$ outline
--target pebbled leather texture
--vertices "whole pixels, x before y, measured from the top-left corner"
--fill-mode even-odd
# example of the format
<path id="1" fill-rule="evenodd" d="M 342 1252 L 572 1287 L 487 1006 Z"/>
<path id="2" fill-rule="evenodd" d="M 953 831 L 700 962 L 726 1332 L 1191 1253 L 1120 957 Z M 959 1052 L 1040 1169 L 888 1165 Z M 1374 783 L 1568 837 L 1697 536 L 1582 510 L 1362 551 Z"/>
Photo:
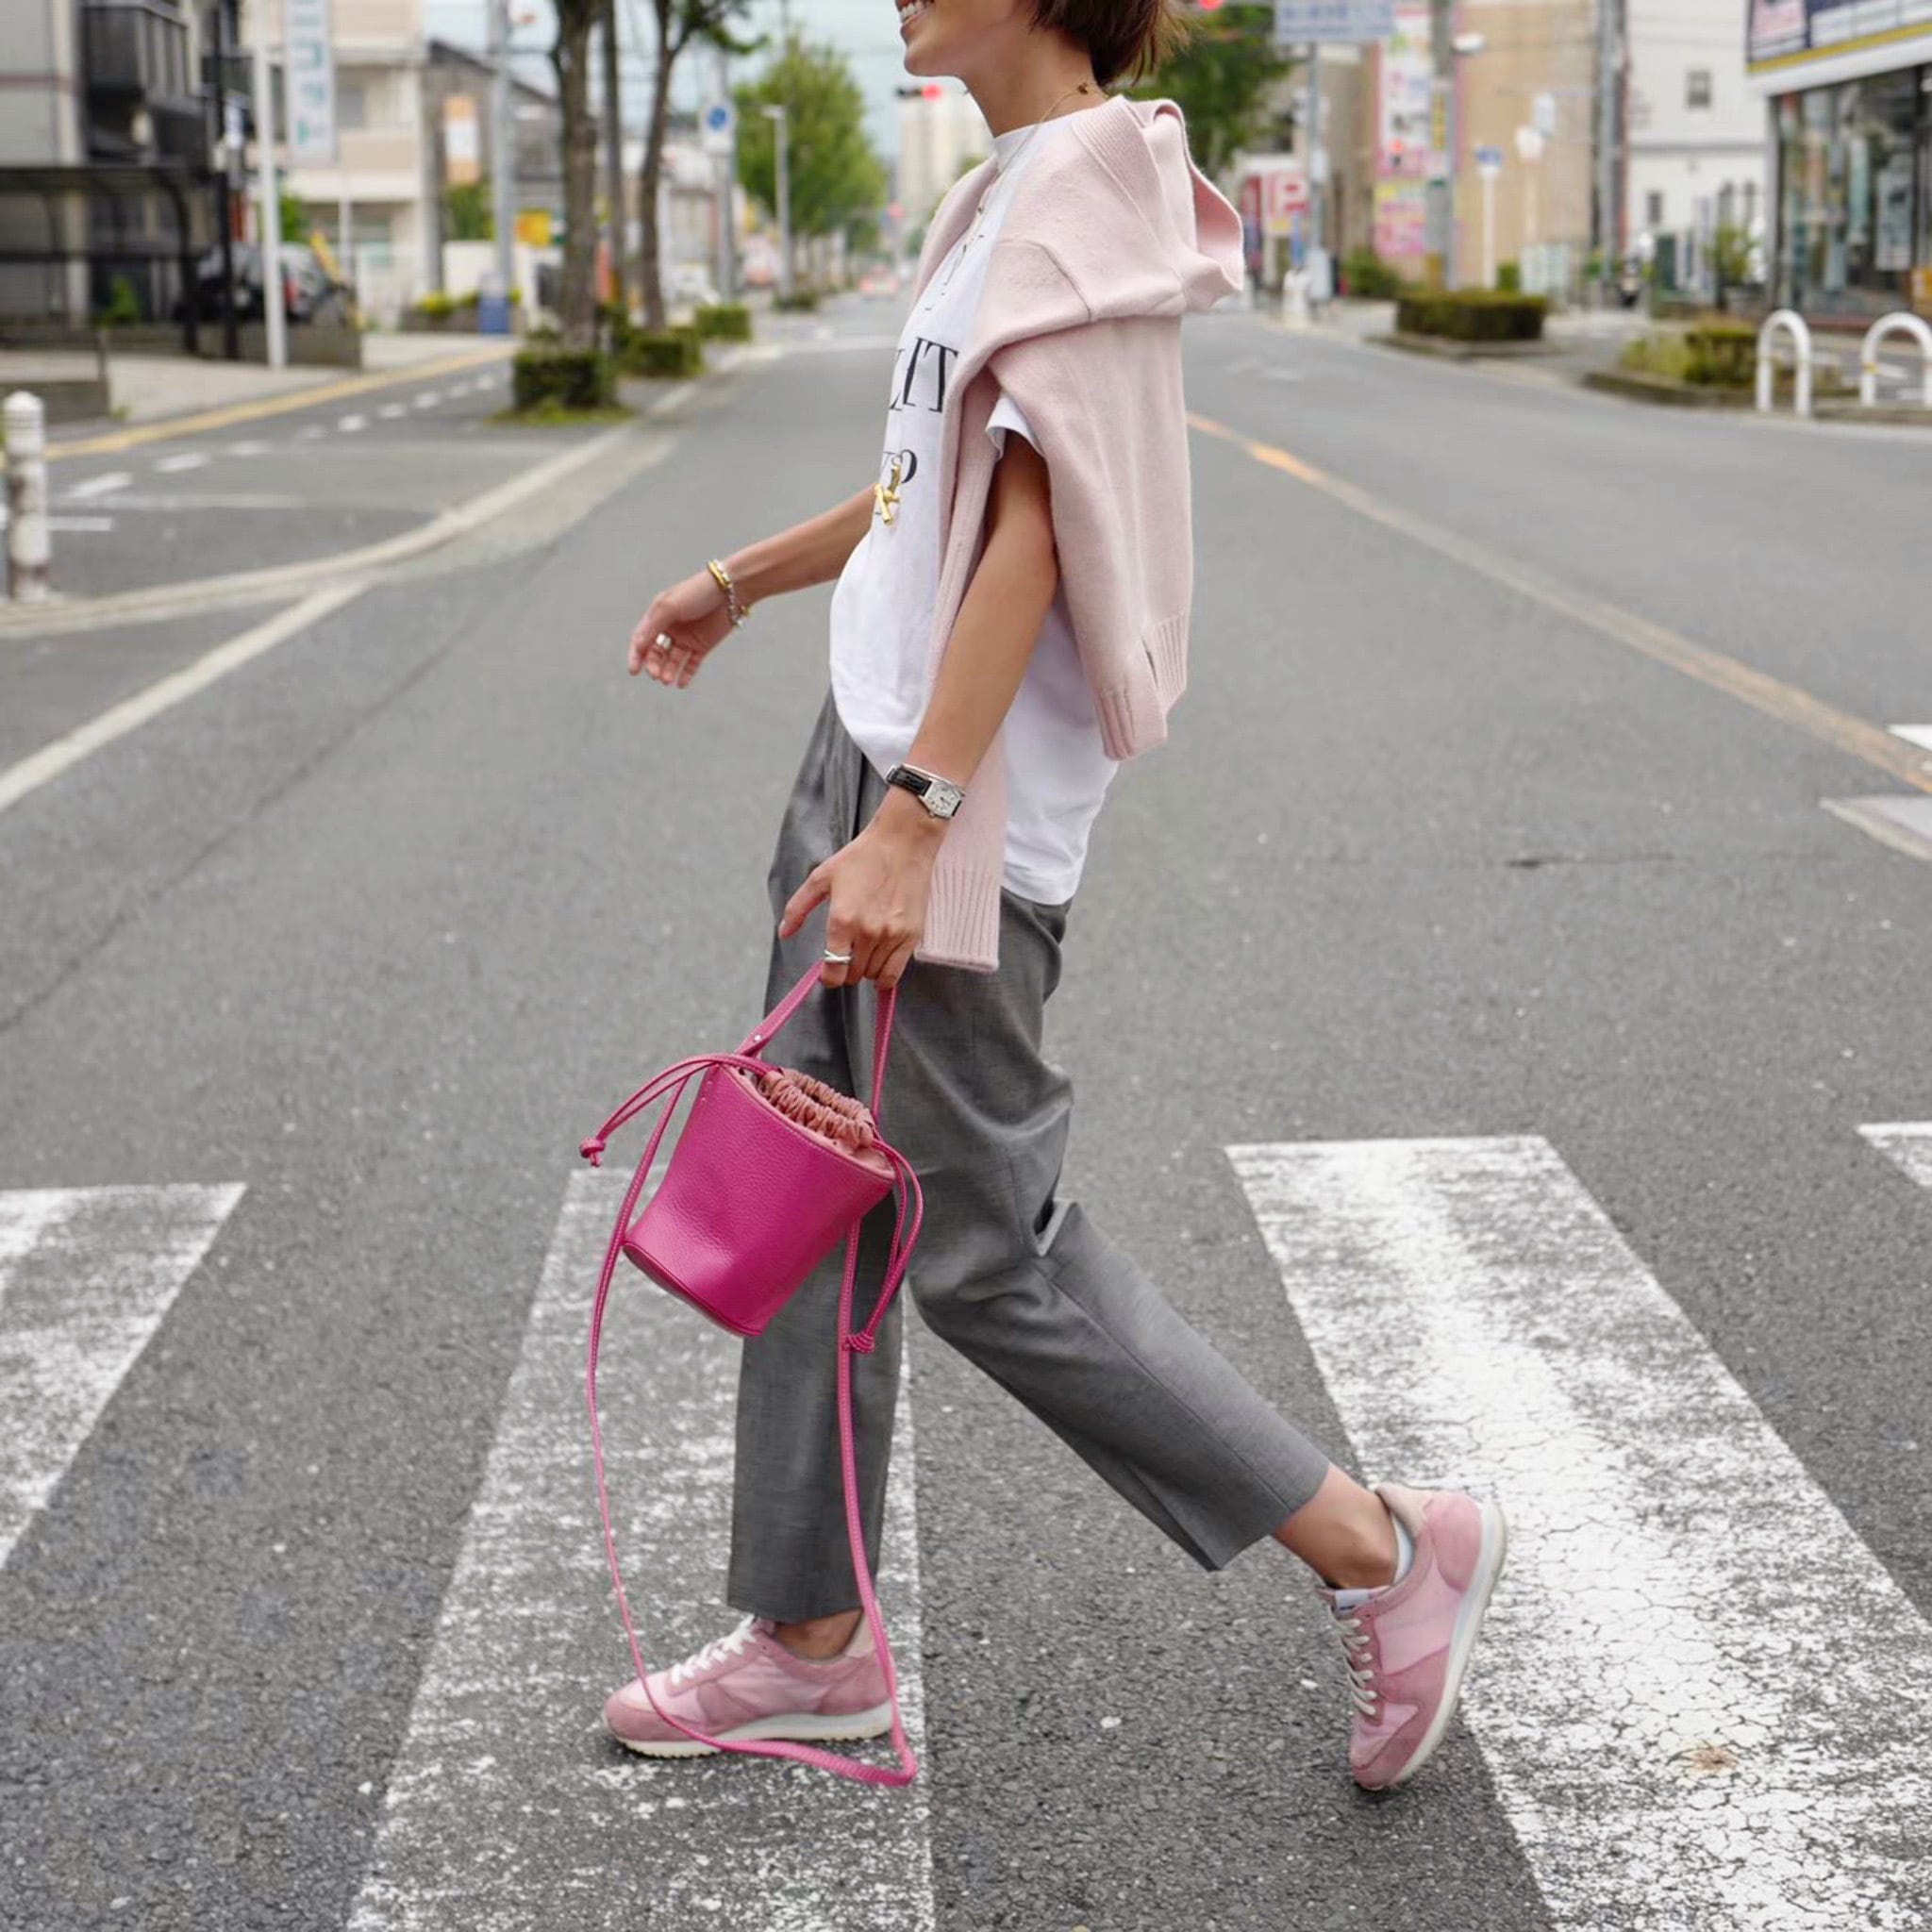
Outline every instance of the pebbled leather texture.
<path id="1" fill-rule="evenodd" d="M 605 1255 L 592 1308 L 585 1375 L 595 1477 L 606 1553 L 640 1688 L 661 1722 L 720 1751 L 792 1758 L 856 1781 L 903 1787 L 919 1774 L 898 1707 L 895 1673 L 864 1550 L 853 1435 L 851 1357 L 874 1352 L 875 1331 L 905 1274 L 922 1219 L 924 1199 L 911 1165 L 876 1132 L 891 1038 L 894 993 L 878 997 L 869 1144 L 858 1152 L 800 1123 L 760 1091 L 774 1071 L 759 1053 L 821 981 L 815 963 L 734 1054 L 696 1056 L 672 1064 L 630 1096 L 579 1149 L 596 1166 L 611 1133 L 658 1101 L 665 1104 L 628 1187 Z M 595 1385 L 602 1328 L 619 1254 L 735 1334 L 757 1335 L 843 1234 L 846 1246 L 836 1332 L 838 1420 L 848 1534 L 864 1611 L 888 1690 L 897 1770 L 862 1762 L 808 1744 L 779 1740 L 733 1741 L 710 1736 L 660 1707 L 654 1692 L 625 1593 L 609 1507 Z M 882 1290 L 863 1328 L 851 1329 L 860 1221 L 890 1192 L 897 1195 L 897 1215 Z M 641 1214 L 637 1205 L 681 1094 L 700 1075 L 700 1089 L 656 1193 Z"/>

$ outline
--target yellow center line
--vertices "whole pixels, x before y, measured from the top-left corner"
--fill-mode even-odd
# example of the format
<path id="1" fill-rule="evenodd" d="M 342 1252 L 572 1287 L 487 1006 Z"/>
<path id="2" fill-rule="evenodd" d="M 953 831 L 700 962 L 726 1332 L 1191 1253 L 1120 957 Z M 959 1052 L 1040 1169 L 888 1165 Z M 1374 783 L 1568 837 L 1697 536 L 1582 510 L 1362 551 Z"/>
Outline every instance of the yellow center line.
<path id="1" fill-rule="evenodd" d="M 1213 419 L 1191 411 L 1187 420 L 1193 430 L 1232 443 L 1257 463 L 1285 473 L 1372 521 L 1573 621 L 1721 691 L 1920 791 L 1932 792 L 1932 757 L 1891 733 L 1735 658 L 1709 648 L 1620 606 L 1566 585 L 1529 565 L 1507 558 L 1387 502 L 1275 446 L 1255 441 Z"/>
<path id="2" fill-rule="evenodd" d="M 162 420 L 69 441 L 49 441 L 45 452 L 48 461 L 108 454 L 334 402 L 387 386 L 431 379 L 505 359 L 500 352 L 470 350 L 404 369 L 376 372 L 174 418 Z"/>

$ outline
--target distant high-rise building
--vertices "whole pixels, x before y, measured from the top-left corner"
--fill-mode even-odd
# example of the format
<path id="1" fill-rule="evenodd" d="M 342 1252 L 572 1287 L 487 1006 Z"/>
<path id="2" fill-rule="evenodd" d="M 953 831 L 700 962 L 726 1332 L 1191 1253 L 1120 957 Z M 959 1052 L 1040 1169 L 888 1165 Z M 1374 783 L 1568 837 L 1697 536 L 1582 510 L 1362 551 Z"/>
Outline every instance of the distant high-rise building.
<path id="1" fill-rule="evenodd" d="M 899 200 L 908 225 L 922 225 L 960 173 L 991 152 L 991 136 L 982 113 L 968 93 L 935 81 L 899 89 L 897 180 Z"/>

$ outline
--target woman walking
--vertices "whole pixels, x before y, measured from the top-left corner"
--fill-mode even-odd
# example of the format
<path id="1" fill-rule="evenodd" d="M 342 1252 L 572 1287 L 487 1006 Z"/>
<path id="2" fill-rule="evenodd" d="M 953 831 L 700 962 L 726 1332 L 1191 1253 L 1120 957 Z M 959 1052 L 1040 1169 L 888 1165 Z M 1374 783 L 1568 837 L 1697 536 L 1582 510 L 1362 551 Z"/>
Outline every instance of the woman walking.
<path id="1" fill-rule="evenodd" d="M 681 690 L 759 601 L 833 578 L 830 685 L 781 826 L 769 883 L 778 924 L 768 1005 L 821 958 L 825 988 L 787 1033 L 791 1062 L 850 1093 L 868 1091 L 872 1041 L 862 982 L 899 988 L 886 1119 L 923 1180 L 927 1216 L 908 1284 L 927 1324 L 1027 1406 L 1111 1487 L 1207 1570 L 1272 1536 L 1311 1571 L 1348 1658 L 1353 1775 L 1370 1789 L 1402 1783 L 1435 1751 L 1452 1714 L 1505 1550 L 1501 1512 L 1457 1491 L 1358 1485 L 1268 1406 L 1074 1205 L 1057 1198 L 1072 1090 L 1041 1052 L 1042 1023 L 1091 828 L 1119 763 L 1158 741 L 1185 679 L 1191 566 L 1180 319 L 1241 287 L 1240 220 L 1191 165 L 1178 110 L 1106 94 L 1109 81 L 1152 67 L 1173 42 L 1175 0 L 900 0 L 907 70 L 962 78 L 993 129 L 994 155 L 957 185 L 933 219 L 891 380 L 878 479 L 825 514 L 708 565 L 655 598 L 630 644 L 630 670 Z M 841 1268 L 834 1255 L 742 1352 L 727 1598 L 745 1621 L 649 1682 L 662 1708 L 726 1739 L 858 1740 L 890 1728 L 888 1690 L 861 1613 L 843 1518 L 832 1345 Z M 853 1380 L 867 1558 L 876 1567 L 901 1353 L 896 1300 Z M 635 1751 L 670 1757 L 706 1750 L 659 1719 L 636 1680 L 607 1701 L 609 1729 Z M 867 1221 L 859 1279 L 880 1278 L 891 1207 Z"/>

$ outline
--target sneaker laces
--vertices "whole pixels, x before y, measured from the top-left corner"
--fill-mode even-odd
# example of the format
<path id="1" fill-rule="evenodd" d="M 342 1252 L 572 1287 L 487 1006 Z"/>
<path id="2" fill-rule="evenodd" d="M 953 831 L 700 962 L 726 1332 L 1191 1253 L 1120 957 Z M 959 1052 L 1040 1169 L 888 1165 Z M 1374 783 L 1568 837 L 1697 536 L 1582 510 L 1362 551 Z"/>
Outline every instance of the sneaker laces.
<path id="1" fill-rule="evenodd" d="M 675 1686 L 744 1649 L 751 1640 L 754 1619 L 748 1616 L 735 1630 L 708 1643 L 697 1653 L 673 1665 L 666 1675 L 668 1684 Z"/>
<path id="2" fill-rule="evenodd" d="M 1349 1679 L 1350 1697 L 1357 1710 L 1366 1718 L 1374 1718 L 1376 1702 L 1375 1675 L 1370 1633 L 1359 1616 L 1339 1610 L 1332 1612 Z"/>

